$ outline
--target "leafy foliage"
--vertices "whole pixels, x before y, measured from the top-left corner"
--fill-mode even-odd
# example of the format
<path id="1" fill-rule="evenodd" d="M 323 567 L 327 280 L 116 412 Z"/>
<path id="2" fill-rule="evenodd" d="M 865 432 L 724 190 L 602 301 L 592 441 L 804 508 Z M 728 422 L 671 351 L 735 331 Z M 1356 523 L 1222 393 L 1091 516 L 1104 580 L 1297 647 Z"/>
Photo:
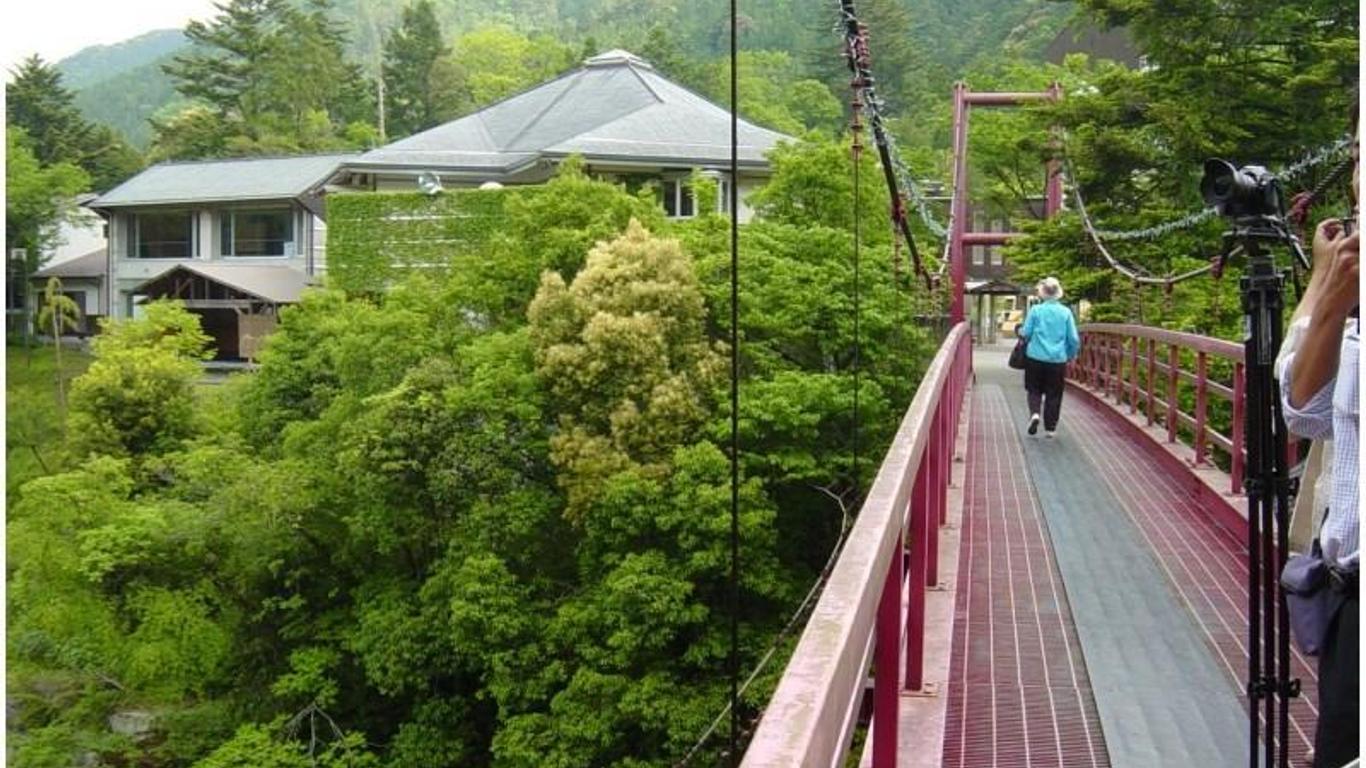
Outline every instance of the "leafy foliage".
<path id="1" fill-rule="evenodd" d="M 722 372 L 722 357 L 702 339 L 703 301 L 691 264 L 677 242 L 657 241 L 634 219 L 622 237 L 591 250 L 586 264 L 568 287 L 558 273 L 546 273 L 528 310 L 538 372 L 559 410 L 559 434 L 551 441 L 551 459 L 561 470 L 560 481 L 567 494 L 569 517 L 582 518 L 609 476 L 633 469 L 648 477 L 666 472 L 665 460 L 675 446 L 691 441 L 710 410 L 710 399 Z"/>
<path id="2" fill-rule="evenodd" d="M 33 703 L 23 719 L 22 748 L 60 755 L 82 747 L 156 766 L 299 765 L 667 765 L 687 751 L 724 702 L 728 639 L 730 487 L 722 358 L 729 314 L 726 221 L 716 214 L 666 221 L 652 192 L 593 180 L 571 161 L 545 188 L 333 198 L 330 288 L 313 290 L 285 311 L 253 374 L 195 395 L 191 383 L 204 339 L 185 310 L 153 303 L 144 320 L 109 326 L 96 343 L 96 361 L 74 387 L 71 446 L 78 462 L 26 485 L 9 520 L 13 690 Z M 741 533 L 745 548 L 741 650 L 746 665 L 759 659 L 807 586 L 842 526 L 836 496 L 851 504 L 896 411 L 908 402 L 927 337 L 907 327 L 906 275 L 894 276 L 888 238 L 864 243 L 860 463 L 853 462 L 852 242 L 832 209 L 829 221 L 809 219 L 797 199 L 847 183 L 846 155 L 832 143 L 789 148 L 765 202 L 775 215 L 747 226 L 744 236 Z M 156 711 L 155 739 L 106 746 L 99 737 L 108 714 L 133 705 Z M 744 700 L 747 715 L 763 700 L 771 675 Z M 717 193 L 700 175 L 692 180 L 701 199 Z M 63 679 L 59 696 L 44 681 Z"/>
<path id="3" fill-rule="evenodd" d="M 1093 1 L 1081 5 L 1105 23 L 1127 25 L 1154 67 L 1137 71 L 1075 58 L 1065 63 L 1062 79 L 1069 80 L 1066 99 L 1033 115 L 1026 128 L 1041 137 L 1048 123 L 1063 128 L 1067 153 L 1091 215 L 1111 229 L 1134 228 L 1173 219 L 1202 207 L 1197 185 L 1204 159 L 1215 156 L 1280 168 L 1345 133 L 1347 105 L 1356 76 L 1357 17 L 1341 3 L 1323 2 L 1286 7 L 1259 2 L 1230 7 L 1214 2 L 1191 2 L 1174 17 L 1162 3 Z M 1033 225 L 1034 236 L 1015 242 L 1007 251 L 1025 279 L 1056 273 L 1075 296 L 1093 301 L 1096 319 L 1135 320 L 1237 339 L 1240 316 L 1236 279 L 1190 281 L 1171 290 L 1133 286 L 1108 270 L 1085 242 L 1077 218 L 1069 216 L 1050 224 Z M 1213 222 L 1151 242 L 1116 243 L 1115 255 L 1154 274 L 1173 274 L 1203 264 L 1218 253 L 1222 222 Z M 1051 151 L 1041 142 L 1019 145 L 1015 153 L 1040 159 Z M 1313 185 L 1314 175 L 1292 181 L 1288 193 Z M 1308 121 L 1291 116 L 1316 115 Z"/>
<path id="4" fill-rule="evenodd" d="M 193 103 L 184 111 L 154 123 L 157 135 L 151 154 L 159 158 L 221 156 L 327 150 L 352 146 L 374 134 L 362 127 L 374 110 L 371 93 L 359 67 L 344 58 L 347 29 L 333 18 L 331 0 L 307 0 L 297 6 L 279 0 L 229 0 L 211 22 L 190 21 L 184 33 L 195 45 L 163 68 L 174 79 L 177 91 Z"/>
<path id="5" fill-rule="evenodd" d="M 400 138 L 433 126 L 438 122 L 436 100 L 432 85 L 433 67 L 445 51 L 440 27 L 430 0 L 419 0 L 404 9 L 401 23 L 385 43 L 383 73 L 385 96 L 386 129 L 389 136 Z"/>
<path id="6" fill-rule="evenodd" d="M 472 29 L 453 40 L 450 52 L 436 60 L 430 71 L 429 80 L 438 120 L 443 121 L 467 114 L 552 78 L 577 64 L 576 50 L 552 35 L 544 32 L 525 35 L 505 24 L 493 24 Z"/>
<path id="7" fill-rule="evenodd" d="M 210 339 L 200 328 L 198 317 L 172 302 L 151 302 L 143 319 L 103 321 L 102 332 L 93 343 L 95 360 L 73 387 L 71 395 L 71 426 L 76 452 L 128 456 L 167 452 L 193 432 L 194 393 L 193 384 L 199 373 L 198 360 L 207 357 Z"/>
<path id="8" fill-rule="evenodd" d="M 44 167 L 34 155 L 26 131 L 10 125 L 6 134 L 6 248 L 25 248 L 27 261 L 24 267 L 25 277 L 38 269 L 46 258 L 55 242 L 58 225 L 72 213 L 74 195 L 88 186 L 89 176 L 74 163 L 64 162 Z"/>

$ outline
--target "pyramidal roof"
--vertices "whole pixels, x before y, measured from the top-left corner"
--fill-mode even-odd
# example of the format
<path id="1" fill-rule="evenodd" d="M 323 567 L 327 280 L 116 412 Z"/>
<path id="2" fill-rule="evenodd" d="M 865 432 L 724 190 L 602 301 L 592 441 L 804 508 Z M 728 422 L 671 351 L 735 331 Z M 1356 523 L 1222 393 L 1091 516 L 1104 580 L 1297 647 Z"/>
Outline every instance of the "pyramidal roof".
<path id="1" fill-rule="evenodd" d="M 576 153 L 591 161 L 615 160 L 683 167 L 728 164 L 730 155 L 730 112 L 660 75 L 649 63 L 628 51 L 612 50 L 587 59 L 578 69 L 474 113 L 366 153 L 346 165 L 354 168 L 383 167 L 509 174 L 542 158 L 556 159 Z M 763 154 L 787 136 L 740 120 L 738 126 L 739 162 L 746 167 L 767 166 Z"/>

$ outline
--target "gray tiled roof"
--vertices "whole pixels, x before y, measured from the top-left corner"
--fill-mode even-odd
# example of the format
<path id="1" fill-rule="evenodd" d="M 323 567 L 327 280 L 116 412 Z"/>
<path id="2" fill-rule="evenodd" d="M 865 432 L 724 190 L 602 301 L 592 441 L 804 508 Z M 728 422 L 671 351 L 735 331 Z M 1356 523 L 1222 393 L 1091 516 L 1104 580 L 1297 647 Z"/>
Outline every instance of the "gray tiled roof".
<path id="1" fill-rule="evenodd" d="M 147 169 L 85 205 L 92 208 L 108 208 L 140 205 L 296 198 L 318 186 L 335 172 L 342 162 L 356 156 L 340 154 L 273 158 L 255 158 L 186 162 L 162 163 Z"/>
<path id="2" fill-rule="evenodd" d="M 506 173 L 542 157 L 556 158 L 575 153 L 594 159 L 628 160 L 679 166 L 723 163 L 729 160 L 730 117 L 727 110 L 666 79 L 640 58 L 619 49 L 590 58 L 581 68 L 467 116 L 366 153 L 346 165 L 353 167 L 405 167 L 421 169 Z M 740 163 L 750 166 L 765 165 L 764 153 L 787 136 L 740 120 L 738 125 Z"/>
<path id="3" fill-rule="evenodd" d="M 49 277 L 68 278 L 102 278 L 107 270 L 107 248 L 100 248 L 82 256 L 46 266 L 33 273 L 33 277 L 44 279 Z"/>
<path id="4" fill-rule="evenodd" d="M 280 265 L 227 264 L 219 262 L 198 262 L 191 264 L 178 264 L 143 283 L 141 288 L 159 281 L 175 271 L 183 271 L 198 275 L 272 303 L 294 303 L 298 301 L 302 292 L 309 284 L 307 275 L 297 269 Z"/>

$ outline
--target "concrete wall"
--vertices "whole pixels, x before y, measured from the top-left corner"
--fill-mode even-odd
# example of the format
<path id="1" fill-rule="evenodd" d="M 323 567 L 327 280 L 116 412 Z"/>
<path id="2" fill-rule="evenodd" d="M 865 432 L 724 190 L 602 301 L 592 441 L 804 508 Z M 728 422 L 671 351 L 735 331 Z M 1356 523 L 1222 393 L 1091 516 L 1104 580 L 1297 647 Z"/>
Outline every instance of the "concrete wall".
<path id="1" fill-rule="evenodd" d="M 322 251 L 325 247 L 325 237 L 316 236 L 312 228 L 319 220 L 296 203 L 289 203 L 294 215 L 292 250 L 293 255 L 264 257 L 236 257 L 223 255 L 219 236 L 220 216 L 229 206 L 200 206 L 192 209 L 198 216 L 194 249 L 190 257 L 185 259 L 155 259 L 133 258 L 128 257 L 133 221 L 138 209 L 113 213 L 109 222 L 109 241 L 113 278 L 109 287 L 110 316 L 126 318 L 129 314 L 128 299 L 136 287 L 177 265 L 198 262 L 213 262 L 287 266 L 307 273 L 311 260 L 325 261 Z M 263 201 L 264 205 L 279 204 L 285 201 Z"/>

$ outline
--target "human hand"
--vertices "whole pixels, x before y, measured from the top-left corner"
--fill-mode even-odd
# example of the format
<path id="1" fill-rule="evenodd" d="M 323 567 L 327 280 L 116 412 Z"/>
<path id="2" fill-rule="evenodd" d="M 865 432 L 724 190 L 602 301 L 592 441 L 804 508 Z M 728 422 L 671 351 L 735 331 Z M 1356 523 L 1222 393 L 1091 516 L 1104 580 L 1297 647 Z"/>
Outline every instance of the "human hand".
<path id="1" fill-rule="evenodd" d="M 1360 293 L 1358 280 L 1359 268 L 1359 232 L 1354 231 L 1350 236 L 1334 238 L 1331 249 L 1332 253 L 1322 288 L 1322 294 L 1315 308 L 1315 317 L 1340 324 L 1359 303 Z"/>
<path id="2" fill-rule="evenodd" d="M 1326 218 L 1317 225 L 1312 244 L 1312 270 L 1317 273 L 1321 270 L 1327 272 L 1338 239 L 1342 236 L 1343 228 L 1341 220 L 1336 218 Z"/>

